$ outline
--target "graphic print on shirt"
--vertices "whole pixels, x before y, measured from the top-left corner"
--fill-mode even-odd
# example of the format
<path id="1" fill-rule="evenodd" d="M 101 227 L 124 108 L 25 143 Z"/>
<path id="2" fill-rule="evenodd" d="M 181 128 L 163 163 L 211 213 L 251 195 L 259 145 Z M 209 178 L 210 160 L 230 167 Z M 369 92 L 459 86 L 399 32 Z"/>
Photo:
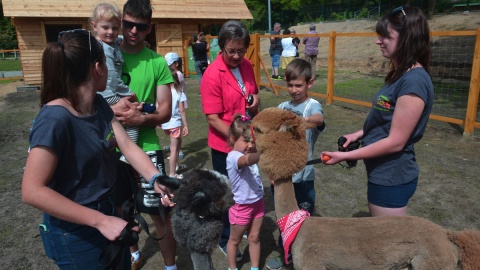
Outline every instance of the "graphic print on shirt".
<path id="1" fill-rule="evenodd" d="M 117 144 L 116 138 L 113 130 L 110 130 L 110 131 L 107 135 L 105 139 L 105 140 L 107 143 L 106 145 L 108 150 L 115 151 L 118 145 Z"/>
<path id="2" fill-rule="evenodd" d="M 390 111 L 391 107 L 391 103 L 387 96 L 381 95 L 379 95 L 377 98 L 374 108 L 379 110 L 386 111 Z"/>

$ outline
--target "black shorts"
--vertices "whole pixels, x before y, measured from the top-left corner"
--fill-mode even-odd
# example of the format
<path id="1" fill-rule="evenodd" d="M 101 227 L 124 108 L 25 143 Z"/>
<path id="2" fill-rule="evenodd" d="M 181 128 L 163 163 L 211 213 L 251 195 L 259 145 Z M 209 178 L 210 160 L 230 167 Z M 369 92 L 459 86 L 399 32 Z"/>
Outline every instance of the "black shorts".
<path id="1" fill-rule="evenodd" d="M 117 162 L 117 173 L 115 189 L 115 205 L 120 206 L 127 200 L 135 197 L 135 206 L 138 212 L 155 215 L 159 215 L 159 209 L 160 199 L 150 194 L 154 193 L 153 188 L 149 188 L 149 179 L 145 179 L 135 171 L 131 165 L 119 160 Z M 149 151 L 147 153 L 154 164 L 162 174 L 166 174 L 163 155 L 161 150 Z M 170 208 L 165 208 L 167 213 L 172 209 Z M 119 153 L 118 158 L 122 155 Z"/>

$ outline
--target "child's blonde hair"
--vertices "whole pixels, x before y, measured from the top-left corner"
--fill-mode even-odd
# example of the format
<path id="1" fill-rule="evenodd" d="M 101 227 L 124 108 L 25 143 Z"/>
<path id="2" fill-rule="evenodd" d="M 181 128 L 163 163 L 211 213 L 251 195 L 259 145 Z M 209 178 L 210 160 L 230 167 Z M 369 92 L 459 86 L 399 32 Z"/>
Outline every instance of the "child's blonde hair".
<path id="1" fill-rule="evenodd" d="M 121 19 L 121 14 L 117 6 L 113 4 L 103 2 L 105 3 L 100 3 L 96 5 L 93 9 L 93 15 L 91 19 L 91 22 L 97 23 L 98 21 L 103 20 L 107 21 L 116 20 L 120 21 Z"/>
<path id="2" fill-rule="evenodd" d="M 253 132 L 251 119 L 249 117 L 241 115 L 242 114 L 236 114 L 233 116 L 233 120 L 230 126 L 229 130 L 229 134 L 234 140 L 229 143 L 234 144 L 242 135 L 246 140 L 254 142 L 254 136 Z"/>
<path id="3" fill-rule="evenodd" d="M 174 82 L 173 83 L 174 88 L 175 86 L 176 91 L 180 93 L 182 91 L 180 82 L 178 76 L 177 71 L 175 69 L 171 68 L 169 68 L 173 78 Z"/>

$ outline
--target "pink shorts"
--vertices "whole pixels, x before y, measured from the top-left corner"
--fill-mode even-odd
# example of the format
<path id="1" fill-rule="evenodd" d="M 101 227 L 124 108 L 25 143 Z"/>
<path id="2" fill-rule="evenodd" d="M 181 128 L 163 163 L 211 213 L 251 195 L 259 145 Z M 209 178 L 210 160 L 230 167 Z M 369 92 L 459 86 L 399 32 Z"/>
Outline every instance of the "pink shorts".
<path id="1" fill-rule="evenodd" d="M 175 128 L 169 129 L 168 130 L 164 130 L 164 132 L 165 134 L 170 136 L 172 138 L 179 138 L 181 134 L 181 128 L 179 127 Z"/>
<path id="2" fill-rule="evenodd" d="M 236 203 L 230 207 L 229 212 L 229 218 L 230 224 L 233 224 L 243 226 L 250 224 L 253 219 L 259 218 L 265 216 L 264 205 L 264 200 L 263 198 L 251 204 L 240 204 Z"/>

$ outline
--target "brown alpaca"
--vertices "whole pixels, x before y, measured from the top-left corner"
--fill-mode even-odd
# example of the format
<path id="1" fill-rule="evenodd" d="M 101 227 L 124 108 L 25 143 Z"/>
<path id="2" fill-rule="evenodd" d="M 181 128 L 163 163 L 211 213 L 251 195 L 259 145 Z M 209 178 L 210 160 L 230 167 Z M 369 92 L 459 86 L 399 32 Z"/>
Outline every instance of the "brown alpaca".
<path id="1" fill-rule="evenodd" d="M 426 219 L 412 216 L 398 217 L 352 218 L 314 217 L 305 218 L 291 247 L 295 269 L 317 270 L 330 269 L 430 269 L 434 270 L 443 269 L 454 270 L 452 269 L 475 270 L 480 269 L 480 234 L 474 230 L 455 232 L 446 229 Z M 253 120 L 257 141 L 257 148 L 262 154 L 259 166 L 269 179 L 275 179 L 275 211 L 278 219 L 298 209 L 290 176 L 304 167 L 307 159 L 307 145 L 305 137 L 305 127 L 302 119 L 293 113 L 277 108 L 268 108 L 259 113 Z"/>

